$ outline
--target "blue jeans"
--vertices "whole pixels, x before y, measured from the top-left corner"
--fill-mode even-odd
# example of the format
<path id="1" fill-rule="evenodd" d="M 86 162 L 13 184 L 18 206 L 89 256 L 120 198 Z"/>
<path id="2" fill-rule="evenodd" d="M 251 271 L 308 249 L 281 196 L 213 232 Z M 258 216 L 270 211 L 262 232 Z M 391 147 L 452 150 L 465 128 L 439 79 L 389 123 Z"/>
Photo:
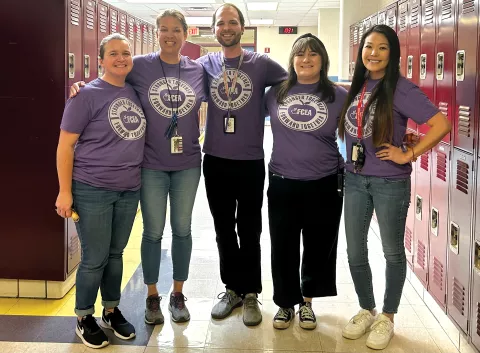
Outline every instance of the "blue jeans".
<path id="1" fill-rule="evenodd" d="M 375 308 L 375 302 L 372 281 L 372 275 L 368 260 L 367 237 L 373 210 L 375 210 L 379 225 L 383 250 L 386 261 L 386 285 L 383 310 L 384 313 L 396 313 L 399 305 L 406 276 L 406 259 L 404 247 L 404 235 L 407 213 L 410 202 L 410 195 L 411 183 L 410 178 L 402 179 L 386 179 L 378 177 L 369 177 L 347 172 L 346 179 L 344 218 L 347 243 L 347 251 L 350 270 L 361 308 L 371 310 Z"/>
<path id="2" fill-rule="evenodd" d="M 114 191 L 90 186 L 74 180 L 72 186 L 74 207 L 79 215 L 80 219 L 76 226 L 81 245 L 82 255 L 76 278 L 76 298 L 75 313 L 79 316 L 94 314 L 94 307 L 99 287 L 102 295 L 102 305 L 107 309 L 117 307 L 120 301 L 123 266 L 123 251 L 128 242 L 138 206 L 141 191 Z"/>
<path id="3" fill-rule="evenodd" d="M 144 227 L 141 248 L 142 265 L 145 285 L 156 284 L 158 280 L 161 257 L 161 244 L 166 218 L 168 195 L 170 199 L 170 219 L 172 231 L 172 245 L 173 279 L 177 281 L 187 281 L 192 248 L 191 225 L 193 207 L 201 173 L 201 167 L 184 170 L 167 172 L 142 168 L 141 207 Z"/>

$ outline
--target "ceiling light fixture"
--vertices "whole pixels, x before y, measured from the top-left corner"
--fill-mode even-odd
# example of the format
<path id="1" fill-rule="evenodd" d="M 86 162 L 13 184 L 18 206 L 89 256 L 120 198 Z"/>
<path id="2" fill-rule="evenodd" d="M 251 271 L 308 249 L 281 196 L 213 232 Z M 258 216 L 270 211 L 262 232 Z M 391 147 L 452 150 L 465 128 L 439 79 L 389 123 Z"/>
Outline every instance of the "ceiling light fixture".
<path id="1" fill-rule="evenodd" d="M 250 2 L 246 4 L 249 11 L 276 11 L 278 6 L 278 2 Z"/>

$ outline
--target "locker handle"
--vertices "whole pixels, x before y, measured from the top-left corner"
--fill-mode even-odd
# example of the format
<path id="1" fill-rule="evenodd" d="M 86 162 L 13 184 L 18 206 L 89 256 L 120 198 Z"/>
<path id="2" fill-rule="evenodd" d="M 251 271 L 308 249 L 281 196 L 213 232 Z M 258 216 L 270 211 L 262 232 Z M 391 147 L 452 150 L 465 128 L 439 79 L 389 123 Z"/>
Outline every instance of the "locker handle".
<path id="1" fill-rule="evenodd" d="M 422 54 L 420 57 L 420 79 L 422 79 L 422 80 L 426 79 L 426 75 L 427 69 L 426 70 L 427 60 L 427 54 Z"/>
<path id="2" fill-rule="evenodd" d="M 99 77 L 104 74 L 103 73 L 102 71 L 103 71 L 101 64 L 101 58 L 102 57 L 98 56 L 98 77 Z"/>
<path id="3" fill-rule="evenodd" d="M 463 50 L 458 50 L 456 54 L 456 80 L 459 81 L 463 81 L 465 76 L 465 51 Z"/>
<path id="4" fill-rule="evenodd" d="M 437 80 L 443 80 L 444 76 L 444 53 L 442 52 L 438 52 L 440 53 L 437 53 L 436 73 L 436 76 Z"/>
<path id="5" fill-rule="evenodd" d="M 71 79 L 75 78 L 75 54 L 71 53 L 69 53 L 69 61 L 68 65 L 69 73 L 69 79 Z"/>
<path id="6" fill-rule="evenodd" d="M 417 195 L 416 196 L 416 203 L 415 214 L 416 218 L 420 221 L 422 220 L 422 206 L 423 200 L 421 196 Z"/>
<path id="7" fill-rule="evenodd" d="M 454 253 L 459 254 L 459 227 L 456 223 L 452 222 L 450 222 L 450 248 Z"/>
<path id="8" fill-rule="evenodd" d="M 474 258 L 473 260 L 474 268 L 479 276 L 480 274 L 480 243 L 479 241 L 475 241 L 475 249 L 473 253 Z"/>
<path id="9" fill-rule="evenodd" d="M 90 77 L 90 56 L 88 55 L 84 55 L 84 78 L 86 78 L 86 79 Z"/>
<path id="10" fill-rule="evenodd" d="M 413 66 L 413 56 L 411 55 L 409 55 L 407 59 L 407 78 L 412 78 Z"/>
<path id="11" fill-rule="evenodd" d="M 438 230 L 439 216 L 439 212 L 436 208 L 432 207 L 431 220 L 431 232 L 436 236 L 438 236 Z"/>

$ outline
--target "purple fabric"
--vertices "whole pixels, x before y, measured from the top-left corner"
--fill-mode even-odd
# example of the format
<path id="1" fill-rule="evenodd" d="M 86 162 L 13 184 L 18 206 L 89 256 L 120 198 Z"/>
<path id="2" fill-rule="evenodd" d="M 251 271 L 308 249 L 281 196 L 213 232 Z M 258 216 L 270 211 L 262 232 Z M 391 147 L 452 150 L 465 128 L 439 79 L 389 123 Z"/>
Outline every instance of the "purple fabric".
<path id="1" fill-rule="evenodd" d="M 407 121 L 409 117 L 418 124 L 423 124 L 439 112 L 438 108 L 431 102 L 418 86 L 406 79 L 402 77 L 398 81 L 394 97 L 394 112 L 393 116 L 394 122 L 394 129 L 392 145 L 399 147 L 401 146 L 406 131 Z M 411 173 L 412 169 L 410 163 L 402 165 L 397 164 L 391 161 L 383 161 L 376 157 L 375 153 L 383 148 L 377 148 L 373 145 L 372 136 L 372 122 L 375 105 L 374 103 L 368 113 L 366 126 L 363 131 L 364 137 L 362 141 L 365 147 L 365 151 L 366 155 L 364 167 L 359 174 L 368 176 L 372 176 L 388 178 L 407 178 Z M 360 92 L 352 103 L 347 113 L 347 118 L 345 124 L 345 133 L 347 153 L 346 169 L 352 173 L 354 169 L 351 159 L 352 145 L 357 142 L 357 130 L 356 113 L 358 102 L 360 98 Z M 367 92 L 364 97 L 364 104 L 366 104 L 371 92 L 379 80 L 369 80 L 367 86 Z"/>
<path id="2" fill-rule="evenodd" d="M 182 57 L 180 64 L 180 93 L 177 95 L 179 64 L 169 64 L 162 62 L 165 73 L 163 72 L 158 52 L 134 57 L 134 68 L 126 79 L 131 84 L 139 96 L 148 122 L 143 167 L 156 170 L 169 171 L 175 171 L 201 167 L 201 150 L 199 142 L 199 123 L 198 112 L 201 102 L 205 100 L 204 79 L 203 67 L 187 57 Z M 177 109 L 178 102 L 178 134 L 183 140 L 183 154 L 171 154 L 171 141 L 164 136 L 166 130 L 170 124 L 173 113 Z M 167 81 L 170 88 L 171 98 L 168 91 Z"/>
<path id="3" fill-rule="evenodd" d="M 273 137 L 273 147 L 272 156 L 269 166 L 271 172 L 290 179 L 315 180 L 334 174 L 343 166 L 344 162 L 339 152 L 336 140 L 336 133 L 340 114 L 348 92 L 342 87 L 336 87 L 336 98 L 334 102 L 326 103 L 321 99 L 321 95 L 317 90 L 318 84 L 297 84 L 289 92 L 283 104 L 279 104 L 274 93 L 275 88 L 270 89 L 266 96 L 266 106 L 271 118 L 271 122 Z"/>
<path id="4" fill-rule="evenodd" d="M 266 87 L 272 86 L 286 79 L 287 75 L 285 70 L 278 64 L 264 55 L 244 50 L 244 59 L 239 71 L 236 86 L 237 91 L 233 94 L 231 114 L 236 116 L 235 134 L 224 134 L 224 117 L 227 112 L 227 101 L 222 72 L 223 56 L 222 52 L 210 53 L 196 60 L 203 65 L 208 76 L 209 92 L 206 133 L 204 147 L 204 153 L 218 157 L 236 160 L 255 160 L 264 158 L 263 144 L 264 128 L 264 107 L 262 103 Z M 240 57 L 225 60 L 230 85 L 239 62 Z"/>
<path id="5" fill-rule="evenodd" d="M 139 190 L 141 182 L 140 171 L 143 158 L 145 139 L 145 132 L 147 123 L 138 98 L 133 88 L 127 83 L 124 88 L 114 86 L 100 79 L 96 79 L 86 85 L 77 96 L 67 101 L 61 124 L 62 130 L 80 135 L 75 148 L 74 158 L 73 179 L 90 185 L 115 191 L 132 190 Z"/>

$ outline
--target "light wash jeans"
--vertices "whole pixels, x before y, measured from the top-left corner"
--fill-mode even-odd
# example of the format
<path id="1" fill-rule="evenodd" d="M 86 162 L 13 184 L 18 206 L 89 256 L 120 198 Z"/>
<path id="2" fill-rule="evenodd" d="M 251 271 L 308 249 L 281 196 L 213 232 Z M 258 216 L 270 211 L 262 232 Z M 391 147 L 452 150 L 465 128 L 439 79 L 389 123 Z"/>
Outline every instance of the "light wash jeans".
<path id="1" fill-rule="evenodd" d="M 184 170 L 167 172 L 142 168 L 141 207 L 144 227 L 141 248 L 142 265 L 145 285 L 156 284 L 158 280 L 161 257 L 161 242 L 165 226 L 167 207 L 167 198 L 170 197 L 170 220 L 172 231 L 172 245 L 173 279 L 177 281 L 186 281 L 188 277 L 192 246 L 191 227 L 193 207 L 201 173 L 201 167 Z"/>
<path id="2" fill-rule="evenodd" d="M 94 314 L 94 307 L 99 287 L 101 291 L 102 304 L 106 309 L 113 308 L 119 305 L 121 293 L 121 285 L 123 269 L 123 251 L 128 242 L 138 206 L 140 191 L 112 191 L 105 189 L 93 187 L 74 180 L 72 186 L 72 190 L 75 210 L 79 215 L 80 219 L 76 226 L 81 245 L 82 254 L 76 277 L 76 298 L 75 313 L 79 316 Z"/>
<path id="3" fill-rule="evenodd" d="M 367 236 L 373 211 L 375 210 L 379 225 L 383 250 L 386 261 L 386 288 L 384 298 L 383 313 L 396 313 L 399 305 L 406 276 L 406 259 L 404 247 L 404 235 L 407 213 L 410 202 L 410 194 L 411 184 L 410 177 L 405 179 L 388 179 L 377 177 L 364 176 L 347 172 L 346 177 L 345 202 L 344 213 L 348 258 L 350 270 L 361 308 L 371 310 L 375 308 L 375 302 L 372 281 L 372 275 L 368 259 Z"/>

